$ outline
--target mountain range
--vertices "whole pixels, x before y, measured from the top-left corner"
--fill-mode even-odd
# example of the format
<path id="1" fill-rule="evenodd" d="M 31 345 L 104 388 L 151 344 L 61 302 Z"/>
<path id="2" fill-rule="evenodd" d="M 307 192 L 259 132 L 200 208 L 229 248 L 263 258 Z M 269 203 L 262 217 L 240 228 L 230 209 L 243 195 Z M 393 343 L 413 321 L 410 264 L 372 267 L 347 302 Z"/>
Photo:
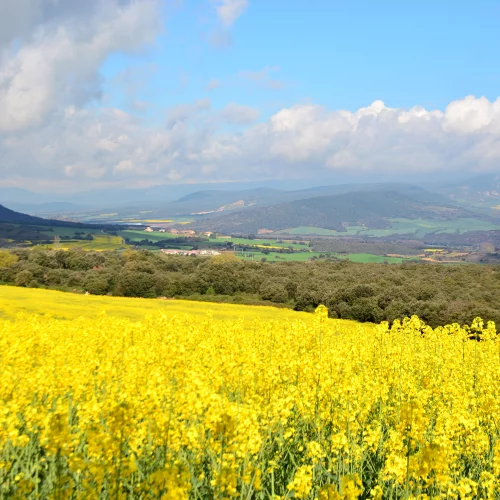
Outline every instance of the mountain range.
<path id="1" fill-rule="evenodd" d="M 391 229 L 392 219 L 403 219 L 445 221 L 464 219 L 487 222 L 490 229 L 495 229 L 500 213 L 496 206 L 500 204 L 500 176 L 490 175 L 477 177 L 465 182 L 461 180 L 441 184 L 427 185 L 425 190 L 422 186 L 403 183 L 385 183 L 343 184 L 320 186 L 291 190 L 242 184 L 246 189 L 238 189 L 239 185 L 224 185 L 224 189 L 204 189 L 192 191 L 187 186 L 177 189 L 178 198 L 173 200 L 157 200 L 137 201 L 148 192 L 152 197 L 173 189 L 175 186 L 158 186 L 144 190 L 129 190 L 137 200 L 121 205 L 113 205 L 113 197 L 108 202 L 106 213 L 102 209 L 90 208 L 85 197 L 75 196 L 73 201 L 49 200 L 34 197 L 39 203 L 26 203 L 27 192 L 19 189 L 11 191 L 18 199 L 17 203 L 6 203 L 0 197 L 0 203 L 23 212 L 19 206 L 27 206 L 29 215 L 24 215 L 0 206 L 0 221 L 35 224 L 48 221 L 32 215 L 42 215 L 50 219 L 61 218 L 110 224 L 116 221 L 146 222 L 179 217 L 193 221 L 190 227 L 200 231 L 215 231 L 223 233 L 246 234 L 270 231 L 274 232 L 300 227 L 313 227 L 345 232 L 347 227 L 358 226 L 364 229 Z M 0 196 L 5 193 L 5 189 L 0 191 Z"/>
<path id="2" fill-rule="evenodd" d="M 73 193 L 37 193 L 19 188 L 0 188 L 0 202 L 14 210 L 40 216 L 51 216 L 60 214 L 107 211 L 118 209 L 132 211 L 136 209 L 171 210 L 184 213 L 200 211 L 210 211 L 248 198 L 247 206 L 257 198 L 257 204 L 277 203 L 321 195 L 334 194 L 356 190 L 370 190 L 378 184 L 369 178 L 364 183 L 350 181 L 348 176 L 331 176 L 327 179 L 289 180 L 275 180 L 247 182 L 232 182 L 173 184 L 160 185 L 144 188 L 128 189 L 118 188 L 98 189 Z M 490 174 L 467 179 L 460 179 L 452 181 L 448 179 L 433 183 L 409 180 L 405 182 L 436 193 L 440 193 L 465 203 L 495 200 L 496 193 L 500 193 L 500 180 L 498 175 Z M 391 179 L 377 183 L 396 186 L 403 183 Z M 271 194 L 267 202 L 265 193 L 259 196 L 258 191 L 267 191 Z"/>
<path id="3" fill-rule="evenodd" d="M 214 231 L 231 234 L 246 234 L 267 231 L 273 232 L 298 227 L 313 227 L 345 232 L 348 226 L 360 226 L 372 229 L 387 229 L 391 227 L 391 219 L 399 218 L 410 219 L 446 220 L 478 217 L 478 214 L 438 195 L 410 186 L 399 186 L 399 190 L 389 189 L 385 185 L 385 189 L 351 191 L 333 195 L 320 196 L 281 203 L 267 207 L 250 208 L 193 223 L 190 227 L 200 231 Z"/>

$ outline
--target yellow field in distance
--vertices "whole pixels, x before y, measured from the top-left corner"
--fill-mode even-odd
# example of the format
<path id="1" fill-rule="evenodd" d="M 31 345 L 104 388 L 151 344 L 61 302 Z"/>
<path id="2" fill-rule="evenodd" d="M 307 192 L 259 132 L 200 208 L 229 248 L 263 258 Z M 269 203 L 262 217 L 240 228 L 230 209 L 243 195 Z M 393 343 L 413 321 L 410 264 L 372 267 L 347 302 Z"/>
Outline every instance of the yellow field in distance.
<path id="1" fill-rule="evenodd" d="M 174 222 L 173 219 L 125 219 L 129 222 L 134 223 L 170 223 Z"/>
<path id="2" fill-rule="evenodd" d="M 0 317 L 13 318 L 20 313 L 48 315 L 63 319 L 73 319 L 79 317 L 94 318 L 102 311 L 110 316 L 135 320 L 140 320 L 149 315 L 183 315 L 188 314 L 197 317 L 205 317 L 209 312 L 217 320 L 235 320 L 242 317 L 248 325 L 257 318 L 263 321 L 269 321 L 302 320 L 308 322 L 313 319 L 313 314 L 272 307 L 209 303 L 180 300 L 151 299 L 97 296 L 69 293 L 51 290 L 33 289 L 8 286 L 0 286 Z M 330 320 L 342 323 L 355 324 L 355 322 L 336 320 Z"/>
<path id="3" fill-rule="evenodd" d="M 87 240 L 67 241 L 61 240 L 58 244 L 54 243 L 49 245 L 44 245 L 44 247 L 51 248 L 57 248 L 63 250 L 67 250 L 77 248 L 96 251 L 114 250 L 127 248 L 127 245 L 123 243 L 123 239 L 119 236 L 115 236 L 104 234 L 92 234 L 93 240 Z"/>

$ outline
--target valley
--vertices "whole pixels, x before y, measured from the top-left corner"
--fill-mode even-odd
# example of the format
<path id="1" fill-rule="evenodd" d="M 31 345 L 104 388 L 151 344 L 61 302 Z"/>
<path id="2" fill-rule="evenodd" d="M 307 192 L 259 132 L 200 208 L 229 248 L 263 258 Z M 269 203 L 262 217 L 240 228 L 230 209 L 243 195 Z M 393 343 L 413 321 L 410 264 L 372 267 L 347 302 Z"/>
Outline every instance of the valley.
<path id="1" fill-rule="evenodd" d="M 61 201 L 53 205 L 58 211 L 41 212 L 54 218 L 43 219 L 36 210 L 26 215 L 4 207 L 0 208 L 0 245 L 6 247 L 40 245 L 57 249 L 79 248 L 99 251 L 132 248 L 140 248 L 155 252 L 165 249 L 184 251 L 203 249 L 232 252 L 241 260 L 288 261 L 305 261 L 317 259 L 347 259 L 357 262 L 399 263 L 406 260 L 440 262 L 497 262 L 500 245 L 500 212 L 496 208 L 496 191 L 483 191 L 486 184 L 496 185 L 496 177 L 481 179 L 472 180 L 466 190 L 461 183 L 454 188 L 449 185 L 427 187 L 398 183 L 351 184 L 318 187 L 289 191 L 272 188 L 257 188 L 238 190 L 202 190 L 186 194 L 177 200 L 165 202 L 150 200 L 142 202 L 136 201 L 126 206 L 104 205 L 97 210 L 74 212 Z M 344 242 L 345 251 L 337 252 L 324 245 L 326 240 Z M 430 245 L 444 248 L 440 256 L 428 255 L 421 250 Z M 352 250 L 360 244 L 373 248 L 368 251 Z M 481 199 L 492 201 L 480 206 L 476 201 Z M 398 246 L 406 246 L 405 252 L 398 251 Z M 385 244 L 383 252 L 376 246 Z M 39 206 L 48 208 L 46 201 Z"/>

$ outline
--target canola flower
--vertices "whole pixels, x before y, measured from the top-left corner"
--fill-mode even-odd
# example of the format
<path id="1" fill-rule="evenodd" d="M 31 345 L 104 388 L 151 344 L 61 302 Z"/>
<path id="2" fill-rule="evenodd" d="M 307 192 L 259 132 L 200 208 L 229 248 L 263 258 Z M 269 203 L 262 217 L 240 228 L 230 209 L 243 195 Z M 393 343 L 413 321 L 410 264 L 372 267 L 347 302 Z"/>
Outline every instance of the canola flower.
<path id="1" fill-rule="evenodd" d="M 226 321 L 191 315 L 149 317 L 140 322 L 100 314 L 96 319 L 82 318 L 71 321 L 28 315 L 0 322 L 0 498 L 239 499 L 417 499 L 446 498 L 453 499 L 500 498 L 500 345 L 494 325 L 477 320 L 469 328 L 452 325 L 432 330 L 417 318 L 377 326 L 327 320 L 327 310 L 320 305 L 312 322 L 296 321 L 263 322 L 257 317 L 250 329 L 242 320 Z"/>

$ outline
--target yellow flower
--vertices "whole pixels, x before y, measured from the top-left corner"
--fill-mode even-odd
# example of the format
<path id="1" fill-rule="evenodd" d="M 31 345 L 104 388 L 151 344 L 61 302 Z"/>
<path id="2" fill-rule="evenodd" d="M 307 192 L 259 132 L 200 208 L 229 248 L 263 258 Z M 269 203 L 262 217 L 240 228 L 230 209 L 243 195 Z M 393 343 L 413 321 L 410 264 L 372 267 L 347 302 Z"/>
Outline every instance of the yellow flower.
<path id="1" fill-rule="evenodd" d="M 298 468 L 296 472 L 292 481 L 287 485 L 287 489 L 294 492 L 295 498 L 306 498 L 309 494 L 312 488 L 313 474 L 313 467 L 311 466 L 305 465 Z"/>

